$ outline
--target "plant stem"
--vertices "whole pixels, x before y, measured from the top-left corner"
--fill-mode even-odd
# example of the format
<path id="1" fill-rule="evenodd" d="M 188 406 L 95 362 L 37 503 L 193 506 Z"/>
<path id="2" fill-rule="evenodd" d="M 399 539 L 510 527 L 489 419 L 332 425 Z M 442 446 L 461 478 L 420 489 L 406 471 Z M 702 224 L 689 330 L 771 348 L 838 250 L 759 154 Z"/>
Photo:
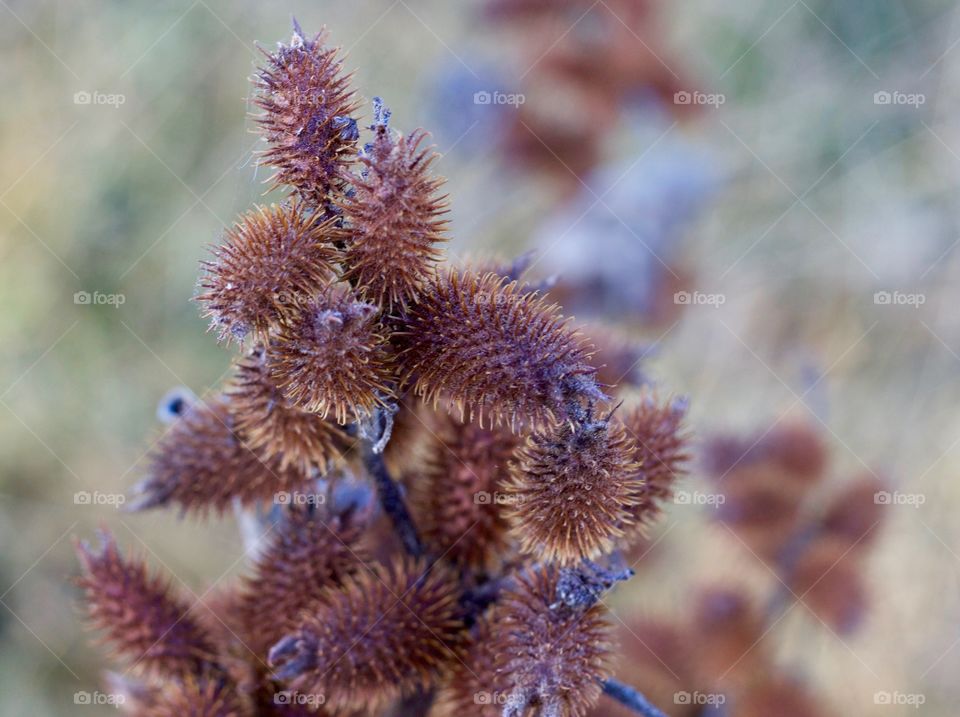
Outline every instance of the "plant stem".
<path id="1" fill-rule="evenodd" d="M 604 693 L 624 706 L 646 717 L 667 717 L 664 713 L 650 703 L 640 691 L 630 686 L 613 679 L 607 679 L 602 684 Z"/>
<path id="2" fill-rule="evenodd" d="M 391 476 L 384 461 L 382 453 L 375 452 L 373 446 L 365 440 L 363 455 L 365 466 L 376 487 L 377 492 L 382 508 L 391 520 L 407 553 L 414 557 L 420 557 L 423 553 L 423 547 L 410 514 L 404 501 L 401 489 Z"/>

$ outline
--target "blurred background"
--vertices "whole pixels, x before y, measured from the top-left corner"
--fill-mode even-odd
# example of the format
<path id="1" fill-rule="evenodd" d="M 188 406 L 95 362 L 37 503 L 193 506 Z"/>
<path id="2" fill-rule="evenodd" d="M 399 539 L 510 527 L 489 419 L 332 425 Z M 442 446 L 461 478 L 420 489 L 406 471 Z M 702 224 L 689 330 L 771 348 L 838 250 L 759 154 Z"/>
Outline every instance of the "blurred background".
<path id="1" fill-rule="evenodd" d="M 561 277 L 557 292 L 573 314 L 623 325 L 644 344 L 642 371 L 668 391 L 688 396 L 697 448 L 711 435 L 758 436 L 784 423 L 803 423 L 820 436 L 829 455 L 823 492 L 867 472 L 889 485 L 881 528 L 860 566 L 868 600 L 856 629 L 840 634 L 803 605 L 786 604 L 761 638 L 776 664 L 805 682 L 829 714 L 953 716 L 960 701 L 960 494 L 955 481 L 960 453 L 960 313 L 950 313 L 960 291 L 957 183 L 960 170 L 960 9 L 945 0 L 815 0 L 526 2 L 165 0 L 161 2 L 0 0 L 0 253 L 0 356 L 0 714 L 111 714 L 111 705 L 77 707 L 77 693 L 97 690 L 105 658 L 88 644 L 77 615 L 72 537 L 90 538 L 101 523 L 196 596 L 244 567 L 243 549 L 233 522 L 188 523 L 167 512 L 132 515 L 117 510 L 160 430 L 154 407 L 169 387 L 184 385 L 200 395 L 220 382 L 229 363 L 191 304 L 200 259 L 237 214 L 262 199 L 267 171 L 257 167 L 247 85 L 262 47 L 289 39 L 291 13 L 309 33 L 326 24 L 364 98 L 383 95 L 398 130 L 431 130 L 452 200 L 453 253 L 491 252 L 510 258 L 535 249 L 532 274 Z M 771 570 L 714 520 L 709 499 L 674 504 L 652 534 L 639 576 L 610 601 L 619 622 L 684 619 L 701 584 L 769 584 Z M 685 489 L 710 493 L 698 458 Z"/>

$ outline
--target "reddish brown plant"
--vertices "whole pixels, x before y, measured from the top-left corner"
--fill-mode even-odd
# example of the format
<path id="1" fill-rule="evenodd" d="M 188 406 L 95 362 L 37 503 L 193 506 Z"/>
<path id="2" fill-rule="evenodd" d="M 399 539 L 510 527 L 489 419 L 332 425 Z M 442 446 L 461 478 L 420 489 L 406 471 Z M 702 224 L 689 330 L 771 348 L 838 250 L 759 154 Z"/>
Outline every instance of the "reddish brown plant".
<path id="1" fill-rule="evenodd" d="M 223 243 L 213 250 L 214 259 L 203 262 L 205 273 L 200 282 L 201 291 L 196 300 L 203 306 L 203 315 L 208 318 L 221 341 L 241 341 L 252 332 L 258 341 L 268 341 L 271 331 L 293 315 L 298 309 L 331 280 L 337 255 L 333 242 L 339 234 L 331 220 L 323 221 L 320 215 L 307 209 L 302 202 L 257 208 L 243 216 L 232 229 L 226 232 Z"/>
<path id="2" fill-rule="evenodd" d="M 353 160 L 357 139 L 356 122 L 350 117 L 358 108 L 336 48 L 326 47 L 324 31 L 309 39 L 296 24 L 290 45 L 279 45 L 275 53 L 264 52 L 268 64 L 256 74 L 254 103 L 263 111 L 254 118 L 269 148 L 262 153 L 262 162 L 276 170 L 271 180 L 274 186 L 286 185 L 315 207 L 323 207 L 330 192 L 342 189 L 346 172 Z"/>
<path id="3" fill-rule="evenodd" d="M 277 643 L 270 651 L 270 661 L 279 676 L 296 689 L 324 695 L 327 704 L 334 709 L 377 709 L 403 695 L 428 686 L 456 660 L 463 647 L 464 637 L 456 583 L 439 565 L 429 570 L 425 564 L 403 560 L 387 566 L 380 565 L 347 579 L 341 589 L 331 590 L 318 608 L 306 616 L 298 629 Z"/>
<path id="4" fill-rule="evenodd" d="M 291 406 L 271 377 L 264 348 L 259 346 L 237 362 L 234 377 L 227 392 L 231 402 L 231 412 L 235 419 L 237 430 L 245 436 L 250 447 L 267 455 L 279 457 L 281 470 L 293 466 L 306 474 L 314 467 L 322 471 L 331 463 L 342 458 L 355 442 L 340 426 L 315 414 Z"/>
<path id="5" fill-rule="evenodd" d="M 448 270 L 441 272 L 424 291 L 421 300 L 413 306 L 400 342 L 403 349 L 404 379 L 419 395 L 436 404 L 442 398 L 451 399 L 463 414 L 480 419 L 489 415 L 494 424 L 505 423 L 514 428 L 524 425 L 546 425 L 554 419 L 566 417 L 584 396 L 594 401 L 604 398 L 594 379 L 595 370 L 587 363 L 590 355 L 581 336 L 568 328 L 556 307 L 496 275 Z"/>
<path id="6" fill-rule="evenodd" d="M 345 279 L 355 285 L 364 297 L 388 310 L 394 307 L 405 307 L 418 296 L 421 285 L 442 255 L 436 246 L 444 241 L 446 198 L 437 194 L 444 180 L 431 177 L 429 170 L 437 154 L 420 146 L 427 134 L 419 129 L 408 136 L 394 136 L 388 126 L 386 110 L 377 104 L 378 122 L 374 124 L 375 138 L 360 160 L 365 169 L 354 181 L 353 191 L 342 199 L 342 210 L 349 223 L 349 240 L 345 254 Z"/>

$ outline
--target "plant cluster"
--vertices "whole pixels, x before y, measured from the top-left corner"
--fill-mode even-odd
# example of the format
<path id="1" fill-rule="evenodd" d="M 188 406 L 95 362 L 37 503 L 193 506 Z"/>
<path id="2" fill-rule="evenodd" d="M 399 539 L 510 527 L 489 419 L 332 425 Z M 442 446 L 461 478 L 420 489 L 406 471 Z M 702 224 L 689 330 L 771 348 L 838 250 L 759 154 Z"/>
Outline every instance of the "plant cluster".
<path id="1" fill-rule="evenodd" d="M 204 263 L 197 301 L 220 342 L 241 347 L 227 386 L 202 399 L 177 398 L 170 406 L 171 423 L 155 445 L 134 503 L 137 509 L 169 507 L 192 517 L 218 517 L 239 510 L 259 527 L 246 575 L 192 605 L 137 557 L 122 555 L 108 533 L 99 548 L 79 544 L 86 612 L 127 672 L 116 683 L 137 715 L 480 715 L 580 717 L 597 708 L 602 693 L 642 714 L 660 714 L 639 692 L 610 678 L 615 656 L 603 593 L 632 573 L 620 556 L 659 514 L 687 460 L 684 400 L 661 400 L 650 386 L 636 387 L 633 397 L 618 393 L 635 380 L 630 342 L 601 333 L 596 347 L 523 275 L 523 264 L 480 259 L 456 266 L 444 255 L 446 201 L 423 130 L 399 134 L 384 103 L 375 97 L 363 144 L 356 115 L 361 107 L 338 51 L 295 26 L 292 40 L 266 55 L 255 81 L 256 125 L 266 145 L 260 161 L 274 170 L 270 185 L 288 192 L 284 200 L 243 214 Z M 597 351 L 609 365 L 595 367 Z"/>
<path id="2" fill-rule="evenodd" d="M 677 73 L 681 65 L 665 45 L 656 15 L 656 4 L 650 0 L 611 0 L 599 4 L 584 0 L 485 0 L 484 11 L 487 20 L 503 31 L 521 33 L 519 72 L 522 80 L 520 90 L 530 100 L 516 107 L 503 139 L 507 157 L 527 168 L 544 173 L 573 192 L 580 190 L 578 178 L 587 176 L 604 161 L 608 143 L 632 103 L 645 94 L 659 98 L 670 112 L 681 117 L 696 108 L 675 101 L 675 94 L 691 86 L 688 80 Z"/>
<path id="3" fill-rule="evenodd" d="M 629 624 L 632 647 L 619 675 L 640 686 L 655 704 L 672 704 L 674 717 L 696 717 L 713 708 L 735 717 L 829 717 L 833 714 L 798 672 L 781 666 L 769 639 L 765 640 L 794 605 L 802 604 L 814 625 L 846 637 L 862 622 L 867 606 L 863 562 L 883 520 L 883 484 L 871 474 L 849 480 L 843 488 L 825 496 L 820 491 L 829 473 L 829 455 L 820 435 L 804 423 L 775 426 L 756 436 L 711 438 L 705 445 L 706 473 L 719 497 L 714 515 L 738 549 L 765 564 L 766 592 L 754 590 L 744 581 L 729 580 L 700 588 L 690 612 L 677 619 L 643 618 Z"/>

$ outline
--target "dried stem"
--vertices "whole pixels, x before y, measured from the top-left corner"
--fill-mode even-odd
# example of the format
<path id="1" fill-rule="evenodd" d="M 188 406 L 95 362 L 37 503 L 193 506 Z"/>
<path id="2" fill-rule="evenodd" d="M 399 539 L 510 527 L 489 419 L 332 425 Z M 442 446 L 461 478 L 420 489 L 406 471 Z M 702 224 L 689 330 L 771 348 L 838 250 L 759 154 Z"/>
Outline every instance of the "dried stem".
<path id="1" fill-rule="evenodd" d="M 381 453 L 375 452 L 373 444 L 365 440 L 363 452 L 364 463 L 367 471 L 374 482 L 382 508 L 391 520 L 407 553 L 414 557 L 423 556 L 423 547 L 409 511 L 405 503 L 400 487 L 391 476 Z"/>
<path id="2" fill-rule="evenodd" d="M 667 717 L 664 713 L 650 703 L 640 691 L 630 686 L 613 679 L 606 679 L 602 684 L 604 694 L 637 713 L 646 717 Z"/>

